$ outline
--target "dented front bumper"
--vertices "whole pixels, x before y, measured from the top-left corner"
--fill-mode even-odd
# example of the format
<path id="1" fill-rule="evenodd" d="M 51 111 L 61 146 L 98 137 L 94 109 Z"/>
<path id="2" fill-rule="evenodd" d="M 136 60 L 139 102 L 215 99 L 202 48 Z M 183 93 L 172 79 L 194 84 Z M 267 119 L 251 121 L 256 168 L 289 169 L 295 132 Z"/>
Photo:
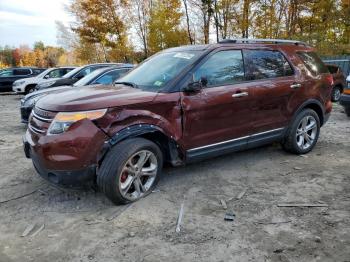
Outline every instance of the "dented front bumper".
<path id="1" fill-rule="evenodd" d="M 108 138 L 94 123 L 87 119 L 83 119 L 75 123 L 65 132 L 61 134 L 55 135 L 40 134 L 28 128 L 23 139 L 24 149 L 26 156 L 32 159 L 34 167 L 42 177 L 56 184 L 69 185 L 77 185 L 94 179 L 96 174 L 96 168 L 98 163 L 99 155 L 102 149 L 104 143 Z"/>

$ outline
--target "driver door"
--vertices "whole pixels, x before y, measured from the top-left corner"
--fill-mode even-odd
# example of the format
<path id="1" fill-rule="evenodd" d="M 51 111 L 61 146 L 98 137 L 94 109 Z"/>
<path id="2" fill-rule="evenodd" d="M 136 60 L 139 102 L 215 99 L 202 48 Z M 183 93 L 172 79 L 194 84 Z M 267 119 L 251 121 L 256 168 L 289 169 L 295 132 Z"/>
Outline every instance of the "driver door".
<path id="1" fill-rule="evenodd" d="M 210 154 L 214 155 L 230 151 L 239 150 L 245 148 L 247 144 L 247 137 L 251 131 L 252 111 L 250 83 L 244 83 L 245 78 L 242 51 L 240 50 L 220 50 L 210 55 L 194 70 L 193 77 L 193 81 L 198 81 L 203 77 L 207 83 L 200 91 L 192 93 L 181 92 L 182 100 L 184 130 L 183 134 L 189 160 L 201 158 Z"/>

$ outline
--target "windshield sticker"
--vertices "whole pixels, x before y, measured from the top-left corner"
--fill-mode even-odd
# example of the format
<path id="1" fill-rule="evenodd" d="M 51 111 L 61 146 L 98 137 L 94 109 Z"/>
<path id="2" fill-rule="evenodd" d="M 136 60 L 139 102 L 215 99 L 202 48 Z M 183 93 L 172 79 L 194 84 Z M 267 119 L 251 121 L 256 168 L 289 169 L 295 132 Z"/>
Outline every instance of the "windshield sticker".
<path id="1" fill-rule="evenodd" d="M 189 60 L 194 57 L 194 54 L 186 53 L 177 53 L 173 56 L 177 58 L 181 58 Z"/>
<path id="2" fill-rule="evenodd" d="M 161 81 L 155 81 L 154 84 L 156 86 L 160 86 L 164 83 Z"/>

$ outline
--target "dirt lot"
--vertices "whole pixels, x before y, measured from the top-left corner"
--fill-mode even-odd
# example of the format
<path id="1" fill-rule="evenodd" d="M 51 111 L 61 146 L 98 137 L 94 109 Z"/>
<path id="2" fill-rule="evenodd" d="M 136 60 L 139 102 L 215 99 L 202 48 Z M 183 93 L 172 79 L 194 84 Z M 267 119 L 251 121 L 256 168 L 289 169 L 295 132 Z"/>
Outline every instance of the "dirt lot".
<path id="1" fill-rule="evenodd" d="M 27 196 L 0 204 L 0 261 L 166 261 L 350 261 L 350 121 L 339 106 L 335 106 L 332 116 L 321 132 L 320 139 L 314 151 L 306 156 L 287 155 L 277 144 L 230 155 L 180 168 L 167 168 L 155 192 L 140 201 L 129 206 L 114 206 L 101 194 L 90 189 L 78 190 L 56 188 L 44 181 L 35 173 L 30 160 L 25 159 L 22 148 L 21 137 L 25 131 L 25 126 L 19 123 L 19 95 L 0 95 L 0 162 L 1 166 L 0 187 L 0 202 L 21 196 Z M 278 203 L 327 203 L 329 207 L 277 207 Z M 174 232 L 181 203 L 184 203 L 184 215 L 180 234 Z M 226 211 L 233 211 L 236 216 L 234 222 L 224 221 Z M 26 237 L 20 237 L 29 225 L 36 225 Z M 229 209 L 224 210 L 219 199 L 225 199 Z M 246 190 L 245 194 L 237 201 L 236 196 Z"/>

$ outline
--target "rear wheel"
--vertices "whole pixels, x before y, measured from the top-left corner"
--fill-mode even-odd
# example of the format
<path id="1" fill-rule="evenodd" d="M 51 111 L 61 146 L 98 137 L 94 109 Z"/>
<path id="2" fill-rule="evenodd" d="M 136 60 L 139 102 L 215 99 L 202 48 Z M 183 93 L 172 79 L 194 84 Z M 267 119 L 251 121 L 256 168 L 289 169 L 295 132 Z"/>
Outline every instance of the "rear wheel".
<path id="1" fill-rule="evenodd" d="M 320 122 L 319 118 L 317 114 L 314 110 L 310 109 L 305 109 L 297 116 L 291 126 L 288 130 L 285 140 L 282 144 L 284 149 L 289 152 L 297 154 L 304 154 L 310 152 L 314 147 L 318 139 L 320 130 Z"/>
<path id="2" fill-rule="evenodd" d="M 340 86 L 335 86 L 334 88 L 333 86 L 331 97 L 332 102 L 338 102 L 341 96 L 342 90 Z"/>
<path id="3" fill-rule="evenodd" d="M 107 154 L 98 172 L 97 181 L 98 186 L 113 203 L 118 204 L 124 204 L 135 201 L 149 194 L 155 186 L 159 180 L 163 163 L 163 158 L 162 153 L 158 146 L 151 141 L 141 138 L 134 138 L 123 141 L 112 148 Z"/>

